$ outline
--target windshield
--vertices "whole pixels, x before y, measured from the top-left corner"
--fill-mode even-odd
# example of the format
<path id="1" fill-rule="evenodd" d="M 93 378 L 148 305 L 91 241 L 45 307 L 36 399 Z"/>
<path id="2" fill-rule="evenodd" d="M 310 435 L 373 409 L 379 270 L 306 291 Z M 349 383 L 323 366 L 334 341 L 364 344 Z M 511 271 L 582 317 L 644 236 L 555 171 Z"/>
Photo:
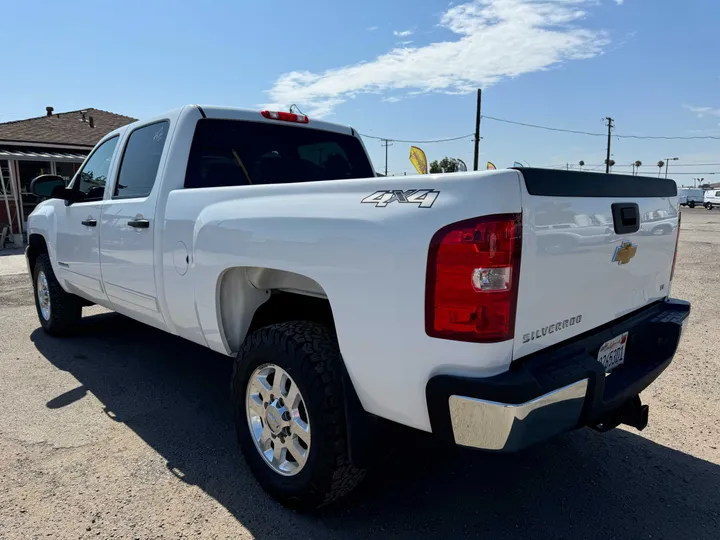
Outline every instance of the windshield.
<path id="1" fill-rule="evenodd" d="M 185 178 L 185 188 L 191 188 L 286 183 L 374 177 L 373 169 L 358 138 L 329 131 L 310 129 L 291 125 L 233 120 L 204 119 L 197 122 Z"/>

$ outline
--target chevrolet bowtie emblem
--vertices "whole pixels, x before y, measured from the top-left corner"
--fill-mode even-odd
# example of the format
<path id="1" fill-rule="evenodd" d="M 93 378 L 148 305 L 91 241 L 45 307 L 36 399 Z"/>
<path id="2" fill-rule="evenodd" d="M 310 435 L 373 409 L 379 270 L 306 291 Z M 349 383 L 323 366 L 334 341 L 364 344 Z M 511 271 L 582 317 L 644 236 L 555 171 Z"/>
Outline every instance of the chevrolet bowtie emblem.
<path id="1" fill-rule="evenodd" d="M 619 247 L 616 247 L 614 254 L 612 258 L 612 262 L 616 262 L 620 265 L 628 264 L 632 258 L 636 255 L 637 251 L 637 245 L 633 244 L 628 241 L 623 241 Z"/>

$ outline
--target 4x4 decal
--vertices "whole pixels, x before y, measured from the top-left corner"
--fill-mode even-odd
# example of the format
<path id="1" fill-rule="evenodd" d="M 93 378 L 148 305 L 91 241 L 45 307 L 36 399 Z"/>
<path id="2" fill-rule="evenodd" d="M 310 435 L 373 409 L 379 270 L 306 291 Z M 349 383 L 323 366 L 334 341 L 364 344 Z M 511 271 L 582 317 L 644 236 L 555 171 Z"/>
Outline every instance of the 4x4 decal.
<path id="1" fill-rule="evenodd" d="M 440 193 L 440 192 L 433 189 L 411 189 L 407 190 L 380 190 L 361 200 L 361 203 L 375 204 L 376 207 L 385 207 L 391 202 L 417 204 L 419 208 L 431 208 Z"/>

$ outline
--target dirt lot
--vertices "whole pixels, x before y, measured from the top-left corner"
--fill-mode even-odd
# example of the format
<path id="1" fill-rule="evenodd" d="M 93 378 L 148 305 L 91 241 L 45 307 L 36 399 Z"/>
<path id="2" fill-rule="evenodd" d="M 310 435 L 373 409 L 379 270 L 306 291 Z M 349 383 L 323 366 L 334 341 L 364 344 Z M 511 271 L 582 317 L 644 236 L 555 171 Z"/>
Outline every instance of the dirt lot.
<path id="1" fill-rule="evenodd" d="M 282 510 L 258 488 L 240 457 L 234 437 L 228 397 L 229 360 L 201 348 L 97 308 L 86 309 L 83 334 L 70 340 L 53 340 L 39 331 L 28 278 L 19 274 L 0 275 L 0 538 L 249 538 L 268 539 L 481 537 L 495 540 L 517 538 L 628 539 L 716 539 L 720 537 L 720 362 L 718 358 L 720 315 L 720 211 L 685 210 L 673 295 L 693 302 L 690 326 L 673 364 L 642 396 L 651 407 L 650 426 L 642 433 L 621 429 L 605 434 L 584 430 L 563 436 L 518 455 L 502 456 L 459 450 L 444 452 L 409 443 L 407 457 L 384 462 L 348 501 L 309 517 Z"/>

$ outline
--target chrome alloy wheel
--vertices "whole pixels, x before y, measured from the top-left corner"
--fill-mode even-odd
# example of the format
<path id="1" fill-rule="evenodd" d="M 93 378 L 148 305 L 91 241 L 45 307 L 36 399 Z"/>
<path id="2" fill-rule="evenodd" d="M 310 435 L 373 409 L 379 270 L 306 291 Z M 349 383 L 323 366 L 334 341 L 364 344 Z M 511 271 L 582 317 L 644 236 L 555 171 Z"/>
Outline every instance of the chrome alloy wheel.
<path id="1" fill-rule="evenodd" d="M 286 371 L 274 364 L 263 364 L 254 370 L 249 380 L 246 392 L 246 407 L 248 424 L 251 436 L 258 451 L 271 469 L 284 476 L 293 476 L 303 469 L 309 455 L 311 444 L 311 430 L 308 413 L 302 396 L 295 382 Z"/>
<path id="2" fill-rule="evenodd" d="M 51 310 L 50 293 L 46 276 L 44 272 L 40 271 L 37 277 L 37 287 L 36 285 L 38 303 L 42 317 L 46 321 L 50 321 Z"/>

